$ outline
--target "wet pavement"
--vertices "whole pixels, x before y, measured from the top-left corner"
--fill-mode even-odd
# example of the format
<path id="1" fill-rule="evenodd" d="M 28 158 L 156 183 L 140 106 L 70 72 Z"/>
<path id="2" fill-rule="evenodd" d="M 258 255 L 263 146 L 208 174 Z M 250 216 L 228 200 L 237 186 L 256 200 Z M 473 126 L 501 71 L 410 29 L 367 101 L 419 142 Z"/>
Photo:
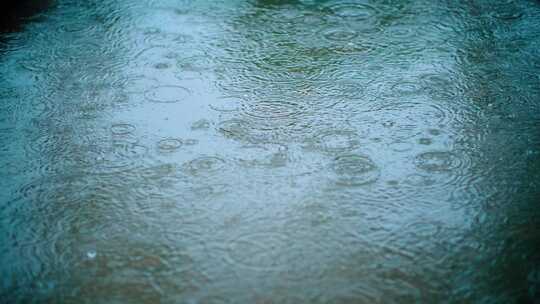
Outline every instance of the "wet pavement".
<path id="1" fill-rule="evenodd" d="M 57 0 L 21 16 L 12 16 L 0 32 L 0 286 L 0 303 L 535 303 L 540 296 L 540 2 L 536 1 L 378 1 L 252 0 L 190 1 L 186 0 L 102 1 Z"/>

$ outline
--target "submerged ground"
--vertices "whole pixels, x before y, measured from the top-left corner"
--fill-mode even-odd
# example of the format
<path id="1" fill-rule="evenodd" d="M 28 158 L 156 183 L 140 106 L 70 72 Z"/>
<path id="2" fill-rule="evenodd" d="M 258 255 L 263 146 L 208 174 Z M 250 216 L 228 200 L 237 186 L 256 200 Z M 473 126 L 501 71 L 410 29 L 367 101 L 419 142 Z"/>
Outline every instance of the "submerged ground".
<path id="1" fill-rule="evenodd" d="M 24 18 L 24 23 L 4 28 L 0 43 L 0 303 L 402 303 L 421 302 L 532 303 L 540 297 L 540 7 L 539 1 L 309 1 L 72 0 L 58 0 Z"/>

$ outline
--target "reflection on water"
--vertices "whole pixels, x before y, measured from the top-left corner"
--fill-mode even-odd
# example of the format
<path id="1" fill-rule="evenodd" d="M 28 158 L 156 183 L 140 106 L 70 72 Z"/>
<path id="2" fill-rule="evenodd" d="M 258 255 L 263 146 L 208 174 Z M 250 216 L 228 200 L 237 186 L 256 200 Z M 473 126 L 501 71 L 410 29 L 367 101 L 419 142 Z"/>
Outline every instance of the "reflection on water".
<path id="1" fill-rule="evenodd" d="M 540 227 L 538 206 L 540 179 L 540 76 L 540 5 L 534 1 L 482 1 L 458 3 L 443 1 L 190 1 L 186 0 L 92 1 L 57 0 L 51 8 L 1 39 L 0 74 L 0 302 L 125 303 L 372 303 L 445 302 L 528 303 L 540 298 Z"/>

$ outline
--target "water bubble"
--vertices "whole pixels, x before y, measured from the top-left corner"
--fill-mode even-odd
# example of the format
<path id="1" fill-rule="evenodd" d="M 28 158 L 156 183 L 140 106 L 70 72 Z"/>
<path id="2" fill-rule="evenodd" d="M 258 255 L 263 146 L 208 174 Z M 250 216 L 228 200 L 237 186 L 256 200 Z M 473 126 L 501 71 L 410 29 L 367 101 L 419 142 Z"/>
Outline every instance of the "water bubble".
<path id="1" fill-rule="evenodd" d="M 90 259 L 95 259 L 97 256 L 97 251 L 92 249 L 93 250 L 88 250 L 86 253 L 87 258 Z"/>

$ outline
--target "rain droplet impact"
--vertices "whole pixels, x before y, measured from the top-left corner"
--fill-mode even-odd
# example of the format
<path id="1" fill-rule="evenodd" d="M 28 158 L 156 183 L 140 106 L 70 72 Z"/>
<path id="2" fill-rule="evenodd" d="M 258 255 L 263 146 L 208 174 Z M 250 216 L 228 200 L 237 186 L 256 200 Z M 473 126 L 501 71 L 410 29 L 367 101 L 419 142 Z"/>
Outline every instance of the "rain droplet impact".
<path id="1" fill-rule="evenodd" d="M 218 131 L 223 135 L 228 138 L 239 140 L 247 140 L 250 136 L 250 132 L 251 128 L 248 122 L 244 120 L 238 119 L 233 119 L 229 120 L 225 120 L 218 124 Z"/>
<path id="2" fill-rule="evenodd" d="M 286 165 L 288 160 L 287 157 L 287 147 L 279 144 L 257 144 L 255 145 L 250 145 L 242 147 L 242 153 L 243 155 L 239 158 L 239 162 L 245 166 L 250 167 L 260 167 L 273 168 L 282 167 Z"/>
<path id="3" fill-rule="evenodd" d="M 357 37 L 358 33 L 352 30 L 345 29 L 339 28 L 329 28 L 331 29 L 326 29 L 321 32 L 323 37 L 331 41 L 349 41 Z"/>
<path id="4" fill-rule="evenodd" d="M 174 86 L 170 85 L 168 86 L 161 86 L 155 87 L 146 91 L 145 94 L 146 99 L 152 102 L 163 103 L 174 103 L 186 100 L 190 96 L 191 92 L 186 88 L 179 86 Z"/>
<path id="5" fill-rule="evenodd" d="M 335 158 L 332 167 L 337 176 L 336 184 L 347 186 L 359 186 L 373 183 L 377 181 L 380 174 L 379 169 L 375 163 L 371 159 L 366 156 L 352 154 L 350 155 L 345 155 Z"/>
<path id="6" fill-rule="evenodd" d="M 362 20 L 367 20 L 375 17 L 377 12 L 375 8 L 371 6 L 366 4 L 352 3 L 340 3 L 333 5 L 329 6 L 330 11 L 335 15 L 339 17 L 353 19 L 361 21 Z"/>
<path id="7" fill-rule="evenodd" d="M 450 171 L 456 168 L 458 162 L 456 156 L 450 152 L 444 151 L 434 151 L 430 152 L 426 152 L 418 155 L 415 160 L 416 165 L 418 168 L 428 172 L 441 172 Z"/>
<path id="8" fill-rule="evenodd" d="M 221 169 L 225 167 L 225 161 L 219 157 L 211 156 L 203 156 L 190 161 L 184 165 L 185 171 L 191 175 L 195 176 L 209 174 L 216 172 Z"/>
<path id="9" fill-rule="evenodd" d="M 393 142 L 389 145 L 392 150 L 398 152 L 405 152 L 410 150 L 413 149 L 414 145 L 413 144 L 408 142 L 396 141 L 397 142 Z"/>
<path id="10" fill-rule="evenodd" d="M 158 142 L 158 147 L 160 151 L 165 152 L 172 152 L 181 148 L 183 144 L 182 140 L 175 138 L 165 138 L 167 139 L 163 139 Z"/>
<path id="11" fill-rule="evenodd" d="M 352 131 L 342 130 L 333 130 L 331 131 L 323 131 L 321 135 L 317 136 L 316 140 L 316 144 L 318 149 L 324 152 L 331 153 L 336 153 L 348 151 L 352 151 L 359 146 L 359 135 Z"/>
<path id="12" fill-rule="evenodd" d="M 111 126 L 111 133 L 114 135 L 125 135 L 130 134 L 134 132 L 136 128 L 133 125 L 129 124 L 115 124 Z"/>
<path id="13" fill-rule="evenodd" d="M 194 130 L 205 130 L 209 128 L 211 124 L 211 122 L 205 119 L 195 121 L 191 126 L 191 129 Z"/>

